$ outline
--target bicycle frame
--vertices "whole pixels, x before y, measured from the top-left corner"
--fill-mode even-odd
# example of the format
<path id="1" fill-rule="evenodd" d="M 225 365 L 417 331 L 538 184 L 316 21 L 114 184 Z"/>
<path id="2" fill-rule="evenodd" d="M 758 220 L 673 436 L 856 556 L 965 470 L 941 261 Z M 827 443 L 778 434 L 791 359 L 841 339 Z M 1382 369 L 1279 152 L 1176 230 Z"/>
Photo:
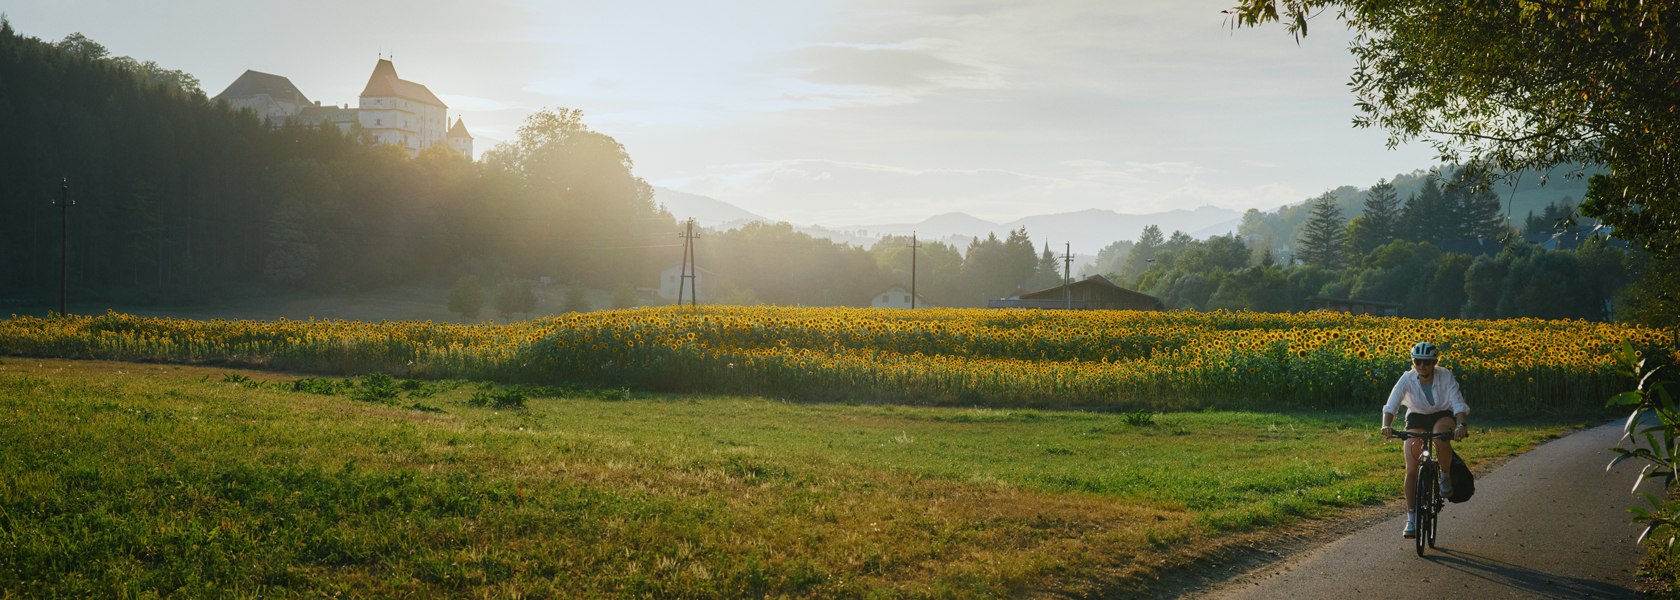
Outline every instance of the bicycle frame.
<path id="1" fill-rule="evenodd" d="M 1453 436 L 1451 432 L 1429 433 L 1415 433 L 1407 431 L 1394 431 L 1395 438 L 1403 440 L 1416 438 L 1422 440 L 1423 447 L 1419 455 L 1418 470 L 1415 482 L 1414 503 L 1411 509 L 1417 534 L 1415 538 L 1417 555 L 1422 557 L 1426 547 L 1434 547 L 1438 522 L 1437 516 L 1446 503 L 1440 494 L 1436 482 L 1442 468 L 1435 454 L 1434 440 L 1451 440 Z"/>

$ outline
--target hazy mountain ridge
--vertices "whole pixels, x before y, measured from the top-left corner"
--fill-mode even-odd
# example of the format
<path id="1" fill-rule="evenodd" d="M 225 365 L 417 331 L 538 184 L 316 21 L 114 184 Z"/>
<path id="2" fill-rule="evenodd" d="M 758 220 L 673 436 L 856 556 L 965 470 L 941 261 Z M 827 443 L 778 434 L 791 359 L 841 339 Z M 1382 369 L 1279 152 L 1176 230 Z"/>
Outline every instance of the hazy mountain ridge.
<path id="1" fill-rule="evenodd" d="M 833 226 L 816 224 L 795 225 L 795 229 L 812 236 L 867 247 L 885 235 L 917 235 L 924 241 L 939 241 L 965 250 L 970 240 L 992 233 L 1002 237 L 1024 226 L 1037 245 L 1049 244 L 1053 252 L 1062 253 L 1064 243 L 1071 244 L 1073 253 L 1090 255 L 1118 240 L 1135 240 L 1144 227 L 1156 224 L 1165 236 L 1181 230 L 1197 240 L 1237 232 L 1242 220 L 1242 211 L 1206 206 L 1194 209 L 1179 209 L 1157 213 L 1125 214 L 1101 208 L 1030 216 L 1003 223 L 990 221 L 959 212 L 944 213 L 913 223 Z M 1574 166 L 1562 166 L 1547 172 L 1495 183 L 1495 192 L 1502 198 L 1513 224 L 1520 226 L 1528 214 L 1539 211 L 1552 201 L 1578 203 L 1585 194 L 1586 182 Z M 679 219 L 691 217 L 704 226 L 727 229 L 753 221 L 777 222 L 710 197 L 656 187 L 656 201 L 663 203 Z M 1287 245 L 1303 220 L 1311 197 L 1270 210 L 1260 210 L 1266 227 L 1278 242 Z M 1445 166 L 1434 172 L 1425 168 L 1391 178 L 1401 201 L 1418 192 L 1427 177 L 1447 178 L 1457 167 Z M 1341 185 L 1329 191 L 1343 211 L 1344 220 L 1362 214 L 1362 203 L 1371 186 Z M 1586 176 L 1600 171 L 1585 169 Z"/>
<path id="2" fill-rule="evenodd" d="M 1072 212 L 1029 216 L 1003 223 L 990 221 L 959 212 L 939 214 L 914 223 L 868 224 L 833 226 L 816 224 L 795 225 L 795 229 L 812 236 L 867 247 L 886 235 L 908 236 L 913 233 L 924 241 L 940 241 L 964 250 L 972 239 L 994 234 L 1001 237 L 1024 227 L 1037 245 L 1049 244 L 1053 252 L 1059 253 L 1070 243 L 1075 254 L 1092 254 L 1117 240 L 1134 239 L 1148 225 L 1157 225 L 1168 235 L 1177 230 L 1201 238 L 1234 232 L 1242 216 L 1238 211 L 1205 206 L 1191 210 L 1182 209 L 1150 214 L 1124 214 L 1104 209 L 1088 209 Z M 680 220 L 691 217 L 704 227 L 728 229 L 753 221 L 776 222 L 714 198 L 656 187 L 655 199 Z"/>
<path id="3" fill-rule="evenodd" d="M 691 217 L 700 225 L 706 227 L 717 227 L 735 223 L 755 221 L 770 221 L 766 217 L 756 214 L 723 201 L 706 196 L 655 186 L 654 191 L 654 203 L 663 207 L 680 221 Z"/>

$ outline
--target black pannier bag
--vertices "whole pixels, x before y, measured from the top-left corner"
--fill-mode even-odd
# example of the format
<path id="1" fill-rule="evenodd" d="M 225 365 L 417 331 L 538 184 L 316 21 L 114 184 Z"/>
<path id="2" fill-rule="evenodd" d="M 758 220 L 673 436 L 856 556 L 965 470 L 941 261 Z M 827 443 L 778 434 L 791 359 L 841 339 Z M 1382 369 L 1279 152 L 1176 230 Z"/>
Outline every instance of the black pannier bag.
<path id="1" fill-rule="evenodd" d="M 1459 453 L 1455 452 L 1449 470 L 1449 475 L 1452 485 L 1452 493 L 1447 499 L 1452 502 L 1459 503 L 1469 500 L 1474 495 L 1474 476 Z"/>

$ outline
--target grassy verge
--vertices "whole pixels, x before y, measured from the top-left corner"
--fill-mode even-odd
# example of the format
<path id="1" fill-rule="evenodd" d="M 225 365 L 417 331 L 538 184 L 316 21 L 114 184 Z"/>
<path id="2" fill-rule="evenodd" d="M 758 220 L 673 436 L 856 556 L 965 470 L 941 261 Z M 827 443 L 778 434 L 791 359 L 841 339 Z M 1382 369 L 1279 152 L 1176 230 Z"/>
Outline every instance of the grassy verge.
<path id="1" fill-rule="evenodd" d="M 0 366 L 0 588 L 23 596 L 287 594 L 374 596 L 975 596 L 1139 592 L 1166 556 L 1199 556 L 1252 532 L 1396 497 L 1399 450 L 1375 436 L 1376 409 L 1357 414 L 1143 413 L 1128 414 L 797 403 L 723 396 L 638 396 L 619 393 L 528 398 L 522 410 L 475 385 L 445 382 L 380 388 L 252 372 L 186 366 L 7 358 Z M 1477 421 L 1482 428 L 1462 448 L 1471 457 L 1513 454 L 1579 424 L 1506 425 Z"/>

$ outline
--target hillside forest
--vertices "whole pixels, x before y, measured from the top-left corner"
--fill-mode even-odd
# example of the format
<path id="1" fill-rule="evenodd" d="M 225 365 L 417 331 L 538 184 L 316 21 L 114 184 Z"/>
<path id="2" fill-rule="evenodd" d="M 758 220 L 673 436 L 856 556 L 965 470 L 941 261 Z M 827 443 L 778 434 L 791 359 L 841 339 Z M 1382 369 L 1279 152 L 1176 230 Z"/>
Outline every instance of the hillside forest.
<path id="1" fill-rule="evenodd" d="M 202 306 L 231 298 L 425 284 L 462 316 L 530 314 L 533 285 L 610 292 L 611 301 L 568 301 L 572 310 L 670 303 L 656 294 L 662 272 L 681 265 L 683 225 L 659 206 L 622 144 L 584 124 L 581 109 L 552 107 L 530 115 L 514 141 L 495 146 L 476 161 L 436 148 L 412 158 L 396 147 L 368 145 L 354 130 L 267 123 L 208 99 L 194 76 L 110 52 L 77 33 L 55 43 L 22 36 L 0 25 L 0 168 L 0 307 L 30 311 L 57 304 L 62 247 L 67 290 L 81 300 L 160 308 Z M 1117 232 L 1088 272 L 1160 298 L 1170 309 L 1292 311 L 1311 309 L 1314 298 L 1350 298 L 1398 305 L 1400 315 L 1430 317 L 1644 318 L 1637 284 L 1651 261 L 1576 212 L 1570 177 L 1560 177 L 1548 203 L 1513 214 L 1508 192 L 1524 185 L 1448 165 L 1359 188 L 1348 187 L 1272 212 L 1249 210 L 1237 234 L 1201 239 L 1151 226 L 1140 232 Z M 964 307 L 1064 282 L 1059 249 L 1022 229 L 957 246 L 890 236 L 863 248 L 812 237 L 784 224 L 754 223 L 723 231 L 702 231 L 694 246 L 704 303 L 861 306 L 893 284 L 909 286 L 913 262 L 918 292 L 929 305 Z"/>

